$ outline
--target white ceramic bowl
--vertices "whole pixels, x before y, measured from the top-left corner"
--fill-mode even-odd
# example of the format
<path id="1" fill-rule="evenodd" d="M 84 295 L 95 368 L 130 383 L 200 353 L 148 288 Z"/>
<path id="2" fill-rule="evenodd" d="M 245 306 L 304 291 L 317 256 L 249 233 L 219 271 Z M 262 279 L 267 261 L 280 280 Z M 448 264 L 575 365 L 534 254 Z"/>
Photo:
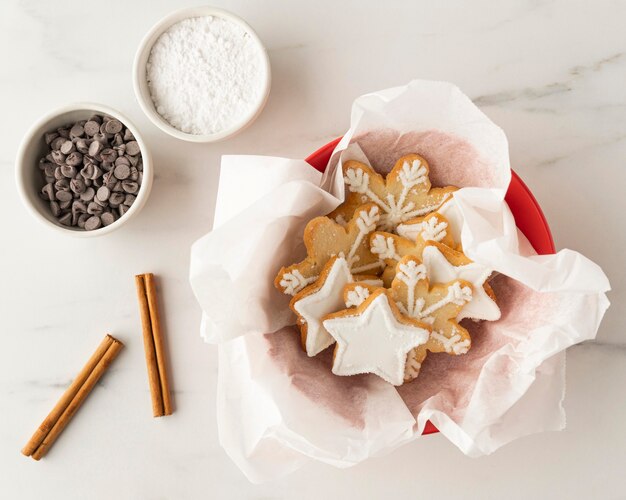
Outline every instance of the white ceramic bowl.
<path id="1" fill-rule="evenodd" d="M 172 13 L 161 20 L 146 34 L 137 51 L 134 62 L 133 71 L 133 83 L 136 96 L 141 107 L 154 124 L 169 135 L 186 141 L 206 143 L 219 141 L 231 137 L 249 126 L 259 115 L 264 107 L 270 92 L 271 82 L 271 72 L 268 55 L 261 41 L 255 32 L 245 21 L 231 13 L 223 10 L 207 6 L 198 6 L 179 10 Z M 202 135 L 197 135 L 186 133 L 169 124 L 156 110 L 148 88 L 146 68 L 152 47 L 159 37 L 173 25 L 185 19 L 205 16 L 211 16 L 223 18 L 232 21 L 245 29 L 258 46 L 262 55 L 262 63 L 264 67 L 266 76 L 258 101 L 251 108 L 246 116 L 229 128 L 214 134 Z"/>
<path id="2" fill-rule="evenodd" d="M 26 207 L 35 218 L 47 226 L 65 234 L 80 237 L 92 237 L 106 234 L 118 228 L 137 214 L 145 204 L 151 189 L 153 177 L 153 169 L 150 155 L 147 149 L 146 145 L 138 131 L 128 118 L 117 111 L 104 105 L 92 103 L 78 103 L 68 105 L 47 114 L 32 126 L 23 139 L 19 149 L 16 161 L 16 173 L 17 187 L 22 200 Z M 40 190 L 45 185 L 38 166 L 39 161 L 48 151 L 44 138 L 45 133 L 80 120 L 86 120 L 95 113 L 108 115 L 122 122 L 133 134 L 140 147 L 143 165 L 143 179 L 135 201 L 124 215 L 110 225 L 102 227 L 96 230 L 89 231 L 75 227 L 68 227 L 61 224 L 55 219 L 50 210 L 49 204 L 39 196 Z"/>

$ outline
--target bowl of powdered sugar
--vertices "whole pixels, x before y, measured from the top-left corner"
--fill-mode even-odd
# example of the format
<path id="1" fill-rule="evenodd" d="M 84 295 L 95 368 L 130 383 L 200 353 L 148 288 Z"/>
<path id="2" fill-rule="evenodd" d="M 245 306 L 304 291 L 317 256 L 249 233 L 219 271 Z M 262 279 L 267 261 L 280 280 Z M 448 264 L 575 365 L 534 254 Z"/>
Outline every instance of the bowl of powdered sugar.
<path id="1" fill-rule="evenodd" d="M 243 20 L 228 12 L 210 7 L 196 7 L 177 11 L 163 19 L 148 32 L 138 50 L 134 65 L 134 87 L 140 105 L 149 118 L 161 129 L 174 137 L 193 142 L 214 142 L 233 136 L 252 123 L 263 109 L 269 94 L 271 76 L 268 56 L 258 36 Z"/>

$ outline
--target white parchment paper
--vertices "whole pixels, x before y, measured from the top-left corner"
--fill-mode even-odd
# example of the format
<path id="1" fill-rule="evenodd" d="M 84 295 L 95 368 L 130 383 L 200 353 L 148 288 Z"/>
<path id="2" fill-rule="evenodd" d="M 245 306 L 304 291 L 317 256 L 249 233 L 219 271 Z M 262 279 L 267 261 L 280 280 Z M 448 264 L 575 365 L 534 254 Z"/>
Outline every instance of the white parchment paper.
<path id="1" fill-rule="evenodd" d="M 567 347 L 594 337 L 607 306 L 608 280 L 599 267 L 575 251 L 563 250 L 555 255 L 537 256 L 517 227 L 504 199 L 511 177 L 506 136 L 452 84 L 416 80 L 408 85 L 362 96 L 353 105 L 351 127 L 337 147 L 323 176 L 302 160 L 251 156 L 227 156 L 223 157 L 214 229 L 192 246 L 190 277 L 192 286 L 203 311 L 202 334 L 207 342 L 219 344 L 218 413 L 219 437 L 226 451 L 251 481 L 258 482 L 286 474 L 314 458 L 343 468 L 392 450 L 420 436 L 428 419 L 465 454 L 475 456 L 486 454 L 519 437 L 536 432 L 564 428 L 564 352 Z M 336 377 L 330 371 L 332 348 L 312 359 L 302 352 L 287 298 L 274 289 L 273 280 L 279 268 L 304 257 L 302 235 L 305 224 L 313 217 L 326 214 L 343 201 L 342 161 L 359 158 L 385 173 L 399 156 L 416 151 L 429 161 L 433 184 L 463 187 L 454 195 L 461 223 L 463 248 L 469 257 L 502 273 L 491 281 L 503 314 L 499 322 L 463 322 L 472 335 L 472 348 L 466 356 L 429 355 L 417 380 L 397 389 L 374 376 Z"/>

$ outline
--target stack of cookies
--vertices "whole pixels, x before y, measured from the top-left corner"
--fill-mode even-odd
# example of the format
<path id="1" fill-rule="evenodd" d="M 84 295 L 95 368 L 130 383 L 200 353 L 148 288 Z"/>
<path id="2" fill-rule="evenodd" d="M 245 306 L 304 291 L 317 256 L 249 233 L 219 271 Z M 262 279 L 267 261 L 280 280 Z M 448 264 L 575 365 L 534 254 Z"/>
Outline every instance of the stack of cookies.
<path id="1" fill-rule="evenodd" d="M 472 261 L 463 253 L 460 235 L 462 221 L 453 197 L 454 187 L 432 188 L 429 176 L 429 166 L 425 159 L 415 153 L 400 158 L 385 178 L 370 167 L 358 161 L 346 161 L 343 166 L 347 194 L 345 202 L 329 215 L 312 219 L 305 228 L 304 239 L 307 255 L 303 261 L 280 269 L 274 283 L 281 292 L 293 296 L 289 306 L 296 315 L 303 348 L 309 356 L 315 356 L 334 344 L 333 374 L 346 376 L 372 372 L 395 386 L 416 379 L 428 352 L 461 355 L 467 353 L 471 346 L 469 331 L 458 323 L 465 318 L 494 321 L 501 317 L 495 296 L 487 282 L 493 270 Z"/>

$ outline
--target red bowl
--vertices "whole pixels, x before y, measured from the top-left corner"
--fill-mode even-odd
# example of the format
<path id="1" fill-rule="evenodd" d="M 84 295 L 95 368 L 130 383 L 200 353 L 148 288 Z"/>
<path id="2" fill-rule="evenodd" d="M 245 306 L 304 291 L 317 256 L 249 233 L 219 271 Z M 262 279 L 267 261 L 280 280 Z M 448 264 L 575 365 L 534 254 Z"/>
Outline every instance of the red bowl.
<path id="1" fill-rule="evenodd" d="M 512 178 L 505 198 L 513 214 L 517 226 L 527 238 L 538 254 L 555 254 L 554 242 L 546 219 L 537 201 L 529 189 L 516 173 L 512 170 Z M 341 138 L 338 138 L 325 145 L 306 158 L 307 162 L 322 173 L 325 169 L 332 153 Z M 430 434 L 438 431 L 434 425 L 428 421 L 422 434 Z"/>

